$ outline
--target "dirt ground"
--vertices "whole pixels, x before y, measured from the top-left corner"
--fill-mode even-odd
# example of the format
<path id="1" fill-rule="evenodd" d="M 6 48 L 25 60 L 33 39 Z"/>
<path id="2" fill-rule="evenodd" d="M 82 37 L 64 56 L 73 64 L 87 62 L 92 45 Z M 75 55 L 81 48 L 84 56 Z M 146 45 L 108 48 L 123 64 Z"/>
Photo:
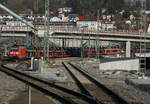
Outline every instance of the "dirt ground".
<path id="1" fill-rule="evenodd" d="M 149 101 L 150 95 L 149 93 L 142 92 L 136 89 L 131 86 L 127 85 L 126 84 L 124 81 L 125 75 L 128 73 L 124 72 L 112 74 L 107 73 L 103 73 L 99 70 L 97 65 L 96 62 L 92 61 L 92 62 L 87 63 L 84 67 L 85 70 L 94 77 L 102 83 L 104 84 L 115 92 L 122 96 L 129 101 L 133 103 L 148 104 L 150 104 L 150 99 Z M 0 104 L 28 104 L 28 91 L 26 85 L 18 81 L 11 77 L 10 77 L 4 73 L 0 72 Z M 33 89 L 32 92 L 32 104 L 54 104 L 54 101 L 53 101 L 49 98 L 38 91 Z M 62 60 L 56 60 L 58 64 L 59 63 L 60 64 Z M 74 63 L 78 63 L 76 64 L 80 63 L 78 61 Z M 68 59 L 69 60 L 64 60 L 66 61 L 70 60 Z M 74 88 L 73 86 L 72 88 Z M 68 78 L 69 80 L 69 77 Z"/>
<path id="2" fill-rule="evenodd" d="M 41 93 L 37 91 L 32 89 L 32 91 L 31 96 L 32 94 L 31 99 L 31 104 L 56 104 L 50 100 L 51 99 Z M 27 89 L 26 91 L 20 92 L 15 98 L 11 100 L 9 104 L 28 104 L 29 100 L 29 94 Z"/>
<path id="3" fill-rule="evenodd" d="M 26 85 L 23 83 L 11 77 L 10 77 L 4 73 L 2 72 L 0 72 L 0 84 L 1 82 L 0 87 L 0 104 L 28 104 L 28 92 L 27 88 L 28 89 Z M 51 98 L 49 98 L 36 90 L 32 89 L 32 104 L 55 104 L 49 99 Z"/>
<path id="4" fill-rule="evenodd" d="M 135 88 L 132 86 L 126 84 L 125 81 L 126 75 L 131 75 L 127 72 L 121 71 L 116 72 L 108 71 L 102 71 L 102 69 L 99 69 L 97 63 L 93 61 L 88 61 L 90 62 L 85 62 L 87 63 L 83 66 L 82 66 L 84 70 L 92 76 L 103 84 L 105 85 L 116 93 L 123 97 L 124 98 L 128 101 L 133 103 L 134 104 L 150 104 L 150 93 L 147 93 Z M 74 64 L 76 64 L 80 66 L 79 62 L 75 62 Z"/>

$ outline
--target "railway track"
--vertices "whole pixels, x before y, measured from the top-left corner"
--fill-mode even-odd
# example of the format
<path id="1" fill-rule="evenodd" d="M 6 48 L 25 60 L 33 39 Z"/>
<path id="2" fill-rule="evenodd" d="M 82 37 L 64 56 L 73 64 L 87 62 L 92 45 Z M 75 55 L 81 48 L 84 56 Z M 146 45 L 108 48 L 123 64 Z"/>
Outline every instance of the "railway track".
<path id="1" fill-rule="evenodd" d="M 63 104 L 100 104 L 96 99 L 89 95 L 77 92 L 66 88 L 55 84 L 54 83 L 43 80 L 40 79 L 29 75 L 19 71 L 15 70 L 11 68 L 9 68 L 3 65 L 0 66 L 0 71 L 1 71 L 17 79 L 18 80 L 22 81 L 22 82 L 27 84 L 32 87 L 47 95 L 48 96 L 50 96 L 56 100 L 57 100 Z"/>
<path id="2" fill-rule="evenodd" d="M 65 68 L 71 76 L 73 80 L 74 80 L 76 84 L 79 89 L 80 92 L 89 96 L 90 96 L 96 100 L 98 104 L 129 104 L 129 102 L 128 102 L 120 96 L 112 91 L 112 90 L 109 89 L 94 78 L 92 77 L 82 69 L 78 66 L 73 65 L 75 64 L 69 63 L 63 63 L 65 62 L 62 63 Z M 87 80 L 91 82 L 91 84 L 85 84 L 80 81 L 79 75 L 76 75 L 76 74 L 75 70 L 76 71 L 86 78 Z"/>
<path id="3" fill-rule="evenodd" d="M 49 82 L 32 76 L 17 70 L 10 68 L 9 68 L 2 64 L 0 66 L 0 71 L 1 71 L 21 81 L 47 95 L 62 103 L 63 104 L 129 104 L 128 102 L 123 99 L 123 98 L 116 94 L 105 86 L 100 83 L 92 77 L 87 73 L 82 70 L 81 68 L 70 63 L 66 63 L 62 62 L 63 65 L 72 77 L 72 78 L 76 83 L 76 84 L 78 87 L 80 92 L 76 91 L 63 87 L 59 85 L 54 84 L 53 82 Z M 74 70 L 73 69 L 78 72 L 86 78 L 92 83 L 90 84 L 83 84 L 76 76 L 71 70 Z M 5 65 L 7 63 L 6 61 Z M 69 65 L 70 67 L 67 66 Z M 71 69 L 70 68 L 71 66 Z"/>
<path id="4" fill-rule="evenodd" d="M 34 80 L 32 80 L 32 79 L 22 75 L 23 74 L 17 73 L 15 73 L 17 72 L 6 67 L 2 66 L 0 69 L 1 71 L 9 75 L 10 76 L 11 76 L 17 79 L 17 80 L 21 80 L 20 81 L 25 83 L 30 86 L 34 88 L 47 95 L 48 96 L 50 96 L 64 104 L 68 103 L 71 104 L 79 104 L 75 102 L 70 99 L 63 96 L 61 96 L 51 91 L 49 91 L 51 90 L 43 87 L 41 86 L 45 86 L 43 84 Z"/>

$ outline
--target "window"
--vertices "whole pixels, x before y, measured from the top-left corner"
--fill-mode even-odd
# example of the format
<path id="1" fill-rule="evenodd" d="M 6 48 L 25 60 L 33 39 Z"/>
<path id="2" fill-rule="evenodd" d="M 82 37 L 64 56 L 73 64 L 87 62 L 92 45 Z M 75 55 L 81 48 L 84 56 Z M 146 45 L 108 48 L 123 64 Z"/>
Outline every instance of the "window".
<path id="1" fill-rule="evenodd" d="M 18 48 L 12 48 L 9 50 L 14 51 L 18 51 Z"/>

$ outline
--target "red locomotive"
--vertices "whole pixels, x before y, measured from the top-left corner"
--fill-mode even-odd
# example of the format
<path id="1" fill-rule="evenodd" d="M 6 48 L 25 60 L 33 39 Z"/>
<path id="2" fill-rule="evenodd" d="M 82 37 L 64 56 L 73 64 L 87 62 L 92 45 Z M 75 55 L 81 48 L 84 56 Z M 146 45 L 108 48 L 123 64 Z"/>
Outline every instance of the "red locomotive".
<path id="1" fill-rule="evenodd" d="M 26 57 L 26 48 L 21 46 L 11 46 L 13 47 L 9 47 L 8 50 L 8 55 L 11 57 L 16 57 L 21 58 Z"/>

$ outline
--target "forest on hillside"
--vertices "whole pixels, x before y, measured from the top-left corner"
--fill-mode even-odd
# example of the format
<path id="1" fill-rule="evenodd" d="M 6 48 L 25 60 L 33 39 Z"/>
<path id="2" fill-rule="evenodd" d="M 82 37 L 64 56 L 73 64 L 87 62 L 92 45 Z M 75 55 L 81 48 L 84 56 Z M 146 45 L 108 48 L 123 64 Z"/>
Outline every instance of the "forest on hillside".
<path id="1" fill-rule="evenodd" d="M 75 13 L 79 13 L 77 14 L 84 15 L 92 13 L 90 14 L 92 15 L 96 15 L 96 11 L 99 9 L 103 8 L 107 8 L 109 12 L 107 13 L 115 13 L 115 11 L 118 11 L 123 9 L 125 10 L 134 9 L 134 10 L 139 8 L 141 5 L 139 1 L 139 0 L 133 3 L 134 2 L 126 2 L 130 0 L 50 0 L 50 8 L 53 13 L 56 13 L 58 8 L 63 7 L 72 7 L 74 12 Z M 44 13 L 44 1 L 46 0 L 0 0 L 0 3 L 2 3 L 9 8 L 18 13 L 30 13 L 28 12 L 33 11 L 33 13 L 40 13 L 38 14 Z M 147 0 L 147 9 L 149 9 L 150 7 L 150 0 Z"/>

